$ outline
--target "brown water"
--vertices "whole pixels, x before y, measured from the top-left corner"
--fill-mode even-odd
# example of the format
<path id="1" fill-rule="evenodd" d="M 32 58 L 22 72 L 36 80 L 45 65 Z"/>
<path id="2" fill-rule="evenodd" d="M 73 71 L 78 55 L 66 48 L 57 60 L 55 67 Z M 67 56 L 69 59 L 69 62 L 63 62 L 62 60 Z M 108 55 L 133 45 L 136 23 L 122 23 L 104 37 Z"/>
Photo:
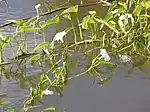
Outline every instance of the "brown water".
<path id="1" fill-rule="evenodd" d="M 48 96 L 44 97 L 45 106 L 50 105 L 56 107 L 57 112 L 63 112 L 64 108 L 66 108 L 67 112 L 150 112 L 150 82 L 149 77 L 150 79 L 150 74 L 149 70 L 150 66 L 140 66 L 139 68 L 137 64 L 135 68 L 133 68 L 133 63 L 120 63 L 117 68 L 113 71 L 115 75 L 112 79 L 107 82 L 102 86 L 98 84 L 98 81 L 94 81 L 93 77 L 89 76 L 82 76 L 69 81 L 68 85 L 64 89 L 64 95 L 60 98 L 56 92 L 53 96 Z M 36 12 L 34 6 L 39 3 L 43 4 L 44 1 L 40 0 L 8 0 L 9 7 L 6 11 L 5 4 L 0 4 L 0 23 L 4 23 L 8 19 L 16 19 L 28 16 L 36 15 Z M 11 102 L 10 107 L 14 107 L 15 109 L 19 109 L 24 98 L 28 94 L 28 90 L 24 90 L 20 88 L 17 82 L 13 79 L 9 79 L 3 78 L 0 89 L 0 93 L 6 93 L 8 97 L 5 98 Z M 52 39 L 55 33 L 68 26 L 68 24 L 62 22 L 60 26 L 56 26 L 50 27 L 50 30 L 46 30 L 48 33 L 50 39 Z M 93 7 L 89 7 L 89 11 L 95 8 L 102 17 L 105 13 L 104 8 L 100 6 Z M 35 73 L 42 72 L 38 68 L 34 69 L 31 66 L 27 66 L 27 72 Z M 8 47 L 4 53 L 6 57 L 10 57 L 12 54 L 11 49 Z M 82 57 L 78 57 L 74 56 L 75 60 L 77 58 L 80 62 L 80 67 L 84 66 L 84 61 Z M 0 29 L 2 32 L 6 33 L 14 31 L 13 27 L 12 29 Z M 60 4 L 64 2 L 63 0 L 50 0 L 54 4 L 58 3 Z M 87 8 L 81 10 L 81 15 L 85 15 Z M 37 112 L 44 107 L 40 106 L 33 111 Z M 130 75 L 128 72 L 132 68 L 133 71 Z M 72 3 L 78 2 L 80 1 L 72 1 Z M 144 63 L 144 61 L 141 60 L 141 63 Z M 28 42 L 30 44 L 30 38 Z M 86 0 L 82 2 L 87 2 Z M 30 46 L 32 49 L 32 44 Z M 39 41 L 41 41 L 40 39 L 39 37 Z M 13 73 L 16 75 L 20 75 Z M 14 46 L 15 48 L 15 43 Z M 108 75 L 110 74 L 105 74 Z"/>

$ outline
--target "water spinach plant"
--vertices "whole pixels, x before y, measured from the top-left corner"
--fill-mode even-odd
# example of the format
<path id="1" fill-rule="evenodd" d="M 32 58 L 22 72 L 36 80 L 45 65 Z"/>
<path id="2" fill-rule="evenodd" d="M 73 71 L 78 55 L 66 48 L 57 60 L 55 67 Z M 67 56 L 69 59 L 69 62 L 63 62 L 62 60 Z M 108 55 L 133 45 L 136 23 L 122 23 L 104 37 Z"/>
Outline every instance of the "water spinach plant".
<path id="1" fill-rule="evenodd" d="M 40 4 L 36 5 L 35 8 L 37 14 L 35 17 L 31 17 L 17 20 L 7 20 L 10 22 L 0 26 L 2 28 L 10 25 L 15 23 L 15 31 L 5 36 L 1 32 L 0 37 L 0 53 L 1 79 L 4 74 L 7 79 L 11 78 L 16 79 L 22 88 L 29 88 L 29 94 L 26 98 L 24 102 L 22 110 L 19 112 L 27 112 L 28 110 L 36 108 L 36 105 L 42 104 L 42 100 L 44 95 L 52 95 L 57 93 L 62 97 L 64 87 L 69 80 L 85 75 L 92 75 L 95 80 L 101 85 L 110 80 L 114 74 L 113 75 L 113 70 L 118 64 L 112 61 L 111 56 L 115 56 L 120 58 L 124 63 L 131 61 L 134 55 L 145 57 L 148 62 L 150 58 L 150 51 L 149 53 L 150 45 L 150 16 L 148 12 L 150 8 L 150 2 L 147 0 L 141 0 L 131 1 L 127 0 L 127 2 L 122 2 L 114 1 L 110 3 L 105 1 L 100 1 L 93 4 L 84 4 L 66 7 L 61 7 L 57 9 L 53 9 L 41 15 L 39 10 L 41 6 Z M 79 17 L 80 9 L 91 5 L 102 4 L 107 6 L 107 12 L 105 17 L 100 17 L 94 9 L 90 11 L 83 17 Z M 62 22 L 67 21 L 70 25 L 61 31 L 56 33 L 52 38 L 46 37 L 45 29 L 51 26 L 58 25 Z M 3 53 L 6 46 L 10 46 L 12 50 L 12 56 L 8 60 Z M 33 73 L 29 74 L 26 70 L 28 66 L 38 69 L 38 73 Z M 101 70 L 101 66 L 105 66 L 107 70 L 111 75 L 104 75 L 106 71 Z M 34 47 L 30 48 L 29 47 L 27 39 L 33 40 L 32 46 Z M 44 110 L 48 111 L 56 111 L 55 107 L 50 107 Z M 5 112 L 15 112 L 15 109 L 10 108 Z M 32 33 L 33 37 L 28 37 L 28 33 Z M 50 19 L 45 19 L 45 15 L 49 17 L 51 14 Z M 11 41 L 15 42 L 15 48 L 14 48 Z M 81 68 L 80 63 L 81 58 L 83 62 Z M 141 49 L 145 53 L 141 54 Z M 16 69 L 12 69 L 12 64 Z M 37 40 L 40 36 L 40 42 Z M 71 38 L 71 42 L 67 40 Z M 4 102 L 1 106 L 5 106 Z M 4 112 L 4 107 L 1 111 Z"/>

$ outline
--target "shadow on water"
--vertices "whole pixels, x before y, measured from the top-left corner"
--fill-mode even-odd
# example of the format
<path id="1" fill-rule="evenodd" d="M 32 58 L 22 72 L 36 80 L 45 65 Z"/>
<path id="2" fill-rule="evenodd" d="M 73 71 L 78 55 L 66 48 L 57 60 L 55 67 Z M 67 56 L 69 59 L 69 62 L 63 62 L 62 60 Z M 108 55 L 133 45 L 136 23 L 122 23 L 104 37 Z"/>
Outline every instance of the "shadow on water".
<path id="1" fill-rule="evenodd" d="M 96 112 L 100 111 L 105 112 L 149 112 L 150 108 L 149 106 L 150 100 L 149 96 L 150 94 L 150 80 L 150 73 L 149 69 L 150 65 L 149 57 L 145 56 L 150 54 L 146 52 L 144 54 L 143 52 L 136 54 L 132 53 L 128 51 L 119 54 L 112 52 L 108 50 L 111 60 L 114 64 L 101 64 L 98 66 L 94 67 L 89 71 L 84 74 L 85 75 L 80 74 L 92 66 L 92 61 L 100 54 L 99 41 L 95 41 L 93 42 L 81 43 L 77 46 L 70 47 L 66 48 L 66 46 L 60 45 L 51 51 L 49 51 L 51 57 L 55 57 L 54 60 L 59 61 L 63 55 L 68 65 L 65 70 L 69 70 L 69 73 L 63 77 L 65 77 L 64 82 L 65 86 L 58 81 L 59 85 L 64 87 L 57 88 L 55 86 L 51 89 L 54 91 L 54 95 L 50 96 L 44 96 L 43 100 L 44 102 L 37 103 L 38 107 L 31 111 L 31 112 L 35 111 L 36 112 L 48 106 L 53 106 L 57 108 L 57 112 L 92 112 L 92 111 Z M 47 57 L 45 51 L 40 51 L 42 56 L 39 61 L 33 61 L 32 63 L 28 63 L 30 57 L 36 54 L 25 54 L 23 53 L 15 58 L 11 58 L 17 51 L 18 47 L 15 42 L 12 41 L 12 44 L 4 50 L 5 59 L 9 62 L 1 66 L 1 76 L 0 74 L 1 83 L 0 92 L 8 96 L 3 98 L 6 99 L 11 102 L 11 103 L 6 106 L 6 108 L 12 107 L 16 109 L 21 109 L 22 103 L 29 93 L 30 87 L 36 87 L 42 73 L 46 73 L 50 75 L 52 79 L 56 76 L 50 70 L 55 67 L 51 65 L 51 58 Z M 33 6 L 37 3 L 41 3 L 41 1 L 26 1 L 20 1 L 16 2 L 7 1 L 12 9 L 9 9 L 4 18 L 6 19 L 8 14 L 9 16 L 13 15 L 13 19 L 24 17 L 27 15 L 35 15 L 35 10 Z M 55 32 L 59 32 L 68 27 L 70 24 L 63 21 L 59 25 L 55 25 L 49 28 L 45 29 L 46 40 L 51 40 L 54 36 Z M 83 8 L 80 15 L 85 16 L 89 10 L 97 9 L 95 10 L 108 10 L 101 7 L 100 5 L 95 7 L 91 7 Z M 27 42 L 29 51 L 34 48 L 34 42 L 31 38 L 35 35 L 31 32 L 27 34 L 28 40 Z M 72 34 L 68 34 L 66 43 L 71 46 L 72 40 Z M 43 34 L 37 34 L 37 43 L 42 41 L 41 36 Z M 102 17 L 105 15 L 105 11 L 98 11 Z M 20 11 L 19 8 L 26 8 Z M 86 31 L 84 35 L 88 35 Z M 61 66 L 63 63 L 57 64 Z M 67 78 L 70 80 L 65 80 Z"/>

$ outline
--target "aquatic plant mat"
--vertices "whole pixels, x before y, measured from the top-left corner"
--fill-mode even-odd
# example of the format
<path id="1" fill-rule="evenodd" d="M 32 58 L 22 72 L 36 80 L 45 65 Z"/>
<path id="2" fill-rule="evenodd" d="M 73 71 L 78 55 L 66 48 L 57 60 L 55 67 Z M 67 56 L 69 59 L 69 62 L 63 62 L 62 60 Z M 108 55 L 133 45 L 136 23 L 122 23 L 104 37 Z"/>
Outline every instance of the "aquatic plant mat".
<path id="1" fill-rule="evenodd" d="M 13 26 L 14 32 L 8 33 L 0 33 L 0 61 L 1 73 L 0 80 L 4 77 L 7 79 L 15 79 L 19 83 L 21 88 L 29 89 L 29 94 L 23 103 L 23 107 L 21 112 L 26 112 L 31 109 L 36 108 L 36 105 L 42 104 L 42 97 L 45 95 L 53 95 L 56 91 L 61 97 L 63 94 L 63 89 L 67 82 L 75 78 L 79 78 L 84 75 L 91 75 L 96 82 L 101 85 L 101 86 L 112 78 L 116 74 L 112 71 L 121 63 L 132 63 L 133 67 L 129 71 L 130 75 L 133 71 L 134 67 L 138 67 L 141 71 L 143 66 L 150 66 L 150 23 L 150 17 L 149 12 L 150 6 L 150 2 L 145 0 L 141 1 L 128 1 L 126 3 L 114 1 L 110 3 L 105 1 L 100 1 L 95 3 L 78 5 L 65 7 L 61 7 L 54 9 L 42 14 L 40 14 L 39 10 L 41 6 L 40 4 L 36 5 L 35 9 L 37 13 L 36 16 L 15 20 L 8 20 L 8 23 L 0 25 L 0 28 L 9 27 Z M 105 17 L 98 16 L 97 12 L 93 10 L 87 12 L 85 16 L 81 17 L 78 15 L 83 8 L 92 6 L 94 5 L 99 5 L 107 8 L 107 12 Z M 64 22 L 70 24 L 65 28 L 50 37 L 46 29 L 51 30 L 49 27 L 54 27 Z M 8 103 L 9 102 L 0 98 L 0 104 L 3 112 Z M 56 111 L 55 107 L 48 107 L 46 110 Z M 5 53 L 9 48 L 10 57 L 6 56 Z M 11 107 L 7 112 L 16 112 Z M 47 8 L 51 8 L 50 2 Z"/>

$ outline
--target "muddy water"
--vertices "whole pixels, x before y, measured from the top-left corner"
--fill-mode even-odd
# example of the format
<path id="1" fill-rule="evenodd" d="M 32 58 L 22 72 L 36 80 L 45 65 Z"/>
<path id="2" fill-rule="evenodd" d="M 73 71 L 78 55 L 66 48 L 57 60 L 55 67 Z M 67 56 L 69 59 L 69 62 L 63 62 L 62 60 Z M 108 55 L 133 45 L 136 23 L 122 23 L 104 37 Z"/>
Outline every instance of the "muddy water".
<path id="1" fill-rule="evenodd" d="M 133 68 L 133 63 L 126 63 L 128 64 L 120 63 L 114 72 L 115 76 L 113 76 L 111 80 L 106 83 L 102 86 L 98 84 L 98 81 L 94 81 L 91 76 L 84 76 L 71 80 L 68 84 L 64 89 L 64 95 L 60 98 L 56 92 L 53 96 L 48 96 L 44 97 L 45 107 L 48 105 L 57 107 L 57 112 L 63 112 L 63 110 L 67 110 L 67 112 L 150 112 L 150 82 L 149 78 L 150 78 L 149 66 L 142 66 Z M 7 9 L 4 3 L 0 4 L 0 23 L 4 23 L 8 19 L 16 19 L 28 16 L 31 16 L 36 14 L 34 6 L 39 3 L 43 3 L 43 0 L 8 0 L 9 8 Z M 16 81 L 11 79 L 7 79 L 3 76 L 0 89 L 0 93 L 6 93 L 7 95 L 6 99 L 7 99 L 12 103 L 8 106 L 18 109 L 22 106 L 22 102 L 24 98 L 28 93 L 28 90 L 24 90 L 20 88 Z M 54 33 L 62 29 L 58 26 L 51 28 L 51 38 L 53 37 Z M 2 32 L 6 33 L 14 31 L 13 27 L 12 29 L 0 29 Z M 7 58 L 11 55 L 8 47 L 4 53 Z M 98 7 L 97 9 L 101 15 L 105 15 L 102 7 Z M 37 69 L 35 71 L 29 67 L 28 70 L 32 73 L 36 72 L 37 73 L 41 71 Z M 83 59 L 78 57 L 74 57 L 80 59 L 80 66 L 84 65 Z M 52 1 L 53 4 L 64 2 L 59 0 Z M 36 112 L 44 107 L 40 106 L 34 110 Z M 83 10 L 82 16 L 85 14 L 86 10 Z M 128 72 L 132 69 L 133 72 L 129 74 Z M 74 1 L 73 4 L 80 1 Z M 90 8 L 91 11 L 94 8 Z M 63 22 L 62 25 L 60 26 L 64 26 Z M 82 1 L 85 2 L 87 1 Z M 91 2 L 93 1 L 88 1 Z M 31 46 L 32 48 L 32 43 Z"/>

